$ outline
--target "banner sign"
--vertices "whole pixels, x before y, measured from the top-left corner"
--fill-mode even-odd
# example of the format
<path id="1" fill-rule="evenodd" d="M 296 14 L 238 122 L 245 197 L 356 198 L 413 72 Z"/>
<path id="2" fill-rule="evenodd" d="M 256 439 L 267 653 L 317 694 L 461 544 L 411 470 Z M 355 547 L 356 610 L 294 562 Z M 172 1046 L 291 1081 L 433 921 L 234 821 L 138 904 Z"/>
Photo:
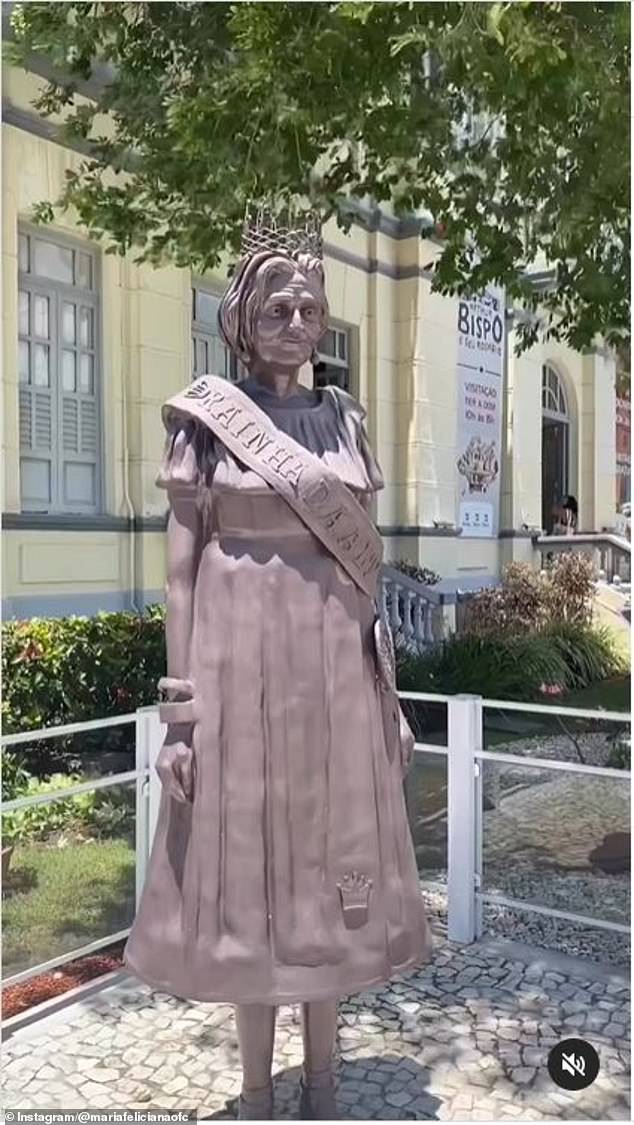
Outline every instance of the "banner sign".
<path id="1" fill-rule="evenodd" d="M 492 286 L 480 297 L 458 301 L 458 340 L 457 383 L 458 388 L 457 465 L 459 492 L 458 526 L 462 528 L 463 537 L 497 537 L 499 525 L 503 376 L 506 338 L 504 289 Z"/>

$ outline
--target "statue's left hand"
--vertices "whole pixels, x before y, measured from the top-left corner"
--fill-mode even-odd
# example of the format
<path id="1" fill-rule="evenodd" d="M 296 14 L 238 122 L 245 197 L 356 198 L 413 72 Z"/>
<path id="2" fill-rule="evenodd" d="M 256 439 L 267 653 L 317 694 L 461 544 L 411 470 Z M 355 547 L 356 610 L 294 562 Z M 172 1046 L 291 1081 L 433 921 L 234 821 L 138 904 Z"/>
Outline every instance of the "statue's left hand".
<path id="1" fill-rule="evenodd" d="M 156 762 L 156 769 L 164 789 L 169 796 L 182 803 L 193 803 L 196 776 L 195 752 L 192 745 L 191 724 L 184 724 L 182 729 L 181 724 L 170 728 Z"/>

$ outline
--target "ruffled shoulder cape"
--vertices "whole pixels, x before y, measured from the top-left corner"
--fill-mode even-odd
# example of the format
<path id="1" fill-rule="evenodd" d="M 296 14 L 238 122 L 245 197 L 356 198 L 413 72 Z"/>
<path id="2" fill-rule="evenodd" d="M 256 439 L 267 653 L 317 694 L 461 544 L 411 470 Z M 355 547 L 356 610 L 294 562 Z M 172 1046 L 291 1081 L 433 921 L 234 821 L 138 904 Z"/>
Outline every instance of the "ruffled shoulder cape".
<path id="1" fill-rule="evenodd" d="M 371 493 L 384 487 L 384 477 L 370 444 L 365 426 L 366 410 L 352 395 L 337 387 L 324 388 L 318 394 L 317 403 L 304 391 L 283 400 L 251 378 L 238 385 L 269 417 L 280 430 L 317 455 L 355 491 Z M 166 433 L 163 455 L 155 484 L 161 488 L 208 488 L 212 485 L 216 468 L 220 460 L 236 460 L 218 437 L 205 425 L 196 418 L 166 402 L 161 410 Z"/>

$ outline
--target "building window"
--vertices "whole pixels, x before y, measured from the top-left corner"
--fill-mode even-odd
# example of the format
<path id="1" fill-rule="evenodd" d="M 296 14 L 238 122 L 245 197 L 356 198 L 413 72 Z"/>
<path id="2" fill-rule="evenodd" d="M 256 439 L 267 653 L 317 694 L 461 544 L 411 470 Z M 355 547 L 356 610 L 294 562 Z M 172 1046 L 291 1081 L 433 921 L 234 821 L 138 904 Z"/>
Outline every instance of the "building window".
<path id="1" fill-rule="evenodd" d="M 568 420 L 568 409 L 565 391 L 558 374 L 553 367 L 547 364 L 542 367 L 542 412 L 550 417 Z"/>
<path id="2" fill-rule="evenodd" d="M 64 239 L 19 231 L 18 314 L 18 357 L 21 502 L 24 511 L 94 513 L 100 508 L 100 436 L 98 338 L 98 298 L 95 254 Z"/>
<path id="3" fill-rule="evenodd" d="M 205 374 L 212 374 L 221 376 L 233 382 L 237 382 L 248 374 L 243 364 L 231 353 L 222 340 L 218 326 L 218 313 L 221 298 L 210 290 L 197 285 L 192 288 L 192 378 Z"/>
<path id="4" fill-rule="evenodd" d="M 337 385 L 351 394 L 350 329 L 331 327 L 324 335 L 319 343 L 318 360 L 314 367 L 314 387 L 322 387 L 328 385 Z"/>

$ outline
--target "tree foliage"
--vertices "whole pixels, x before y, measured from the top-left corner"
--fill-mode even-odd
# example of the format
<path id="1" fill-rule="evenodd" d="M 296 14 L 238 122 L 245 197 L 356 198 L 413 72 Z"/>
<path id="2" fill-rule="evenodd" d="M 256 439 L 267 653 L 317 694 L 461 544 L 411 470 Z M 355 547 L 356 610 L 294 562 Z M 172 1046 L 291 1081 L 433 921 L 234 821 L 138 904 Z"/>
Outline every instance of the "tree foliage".
<path id="1" fill-rule="evenodd" d="M 337 2 L 333 3 L 30 3 L 16 6 L 13 17 L 12 61 L 28 66 L 33 53 L 46 56 L 60 72 L 34 104 L 44 116 L 68 109 L 67 137 L 91 144 L 79 171 L 69 174 L 62 197 L 38 207 L 37 218 L 51 221 L 57 207 L 75 206 L 82 224 L 94 236 L 107 238 L 109 248 L 157 264 L 166 259 L 204 271 L 216 266 L 225 247 L 236 248 L 247 199 L 303 200 L 349 227 L 355 198 L 391 204 L 400 215 L 429 211 L 439 240 L 434 266 L 434 290 L 447 294 L 476 292 L 492 281 L 505 285 L 508 297 L 533 312 L 519 327 L 519 351 L 543 334 L 581 349 L 602 336 L 611 345 L 629 337 L 629 4 L 514 1 L 507 3 Z M 555 283 L 537 293 L 525 272 L 545 260 L 555 270 Z M 104 73 L 103 63 L 111 68 L 88 105 L 75 102 L 84 82 Z M 104 112 L 114 125 L 108 132 L 99 123 Z"/>

